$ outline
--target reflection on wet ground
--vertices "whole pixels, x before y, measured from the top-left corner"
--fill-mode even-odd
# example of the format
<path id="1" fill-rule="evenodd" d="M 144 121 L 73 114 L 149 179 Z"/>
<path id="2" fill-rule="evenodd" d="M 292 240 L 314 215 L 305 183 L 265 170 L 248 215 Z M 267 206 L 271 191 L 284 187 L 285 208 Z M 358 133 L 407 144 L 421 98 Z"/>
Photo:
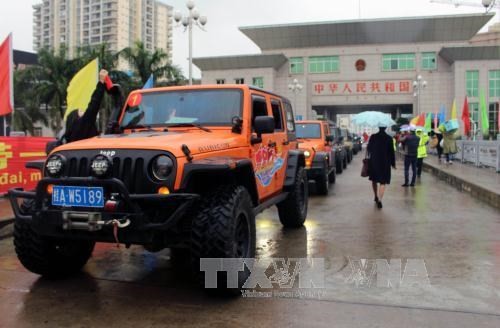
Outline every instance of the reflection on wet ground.
<path id="1" fill-rule="evenodd" d="M 10 237 L 0 239 L 0 327 L 86 327 L 101 326 L 118 327 L 157 326 L 282 326 L 289 325 L 330 327 L 334 322 L 341 326 L 370 326 L 378 324 L 386 327 L 427 325 L 434 326 L 500 326 L 500 216 L 497 211 L 424 174 L 416 188 L 404 189 L 399 186 L 402 179 L 400 170 L 395 172 L 393 184 L 388 188 L 382 211 L 375 208 L 368 182 L 359 177 L 360 157 L 339 177 L 329 197 L 311 196 L 308 219 L 305 227 L 293 231 L 281 228 L 275 208 L 266 211 L 257 218 L 257 255 L 259 259 L 312 257 L 325 259 L 325 285 L 320 294 L 304 294 L 301 299 L 284 297 L 227 299 L 210 296 L 198 289 L 190 278 L 188 265 L 171 261 L 169 250 L 151 254 L 140 247 L 117 248 L 112 245 L 99 244 L 82 274 L 62 281 L 51 281 L 27 272 L 16 259 Z M 370 285 L 353 280 L 353 263 L 369 268 L 375 259 L 402 260 L 402 275 L 408 259 L 423 260 L 430 284 L 393 287 L 377 287 L 375 279 Z M 396 319 L 393 324 L 385 319 L 389 316 Z M 283 290 L 275 285 L 274 291 Z"/>

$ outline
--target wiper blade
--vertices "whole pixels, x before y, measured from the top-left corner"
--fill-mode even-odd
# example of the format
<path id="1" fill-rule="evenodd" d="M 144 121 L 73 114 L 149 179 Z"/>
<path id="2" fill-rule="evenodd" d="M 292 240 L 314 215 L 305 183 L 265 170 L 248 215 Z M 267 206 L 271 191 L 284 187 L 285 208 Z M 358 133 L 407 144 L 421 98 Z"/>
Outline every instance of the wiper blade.
<path id="1" fill-rule="evenodd" d="M 199 124 L 195 123 L 174 123 L 166 125 L 169 127 L 195 127 L 207 132 L 212 132 L 211 130 Z"/>
<path id="2" fill-rule="evenodd" d="M 141 131 L 155 131 L 150 125 L 146 125 L 136 124 L 138 125 L 126 126 L 125 125 L 124 129 L 130 129 L 134 130 L 139 129 L 145 129 Z M 141 132 L 139 131 L 137 131 L 137 132 Z"/>

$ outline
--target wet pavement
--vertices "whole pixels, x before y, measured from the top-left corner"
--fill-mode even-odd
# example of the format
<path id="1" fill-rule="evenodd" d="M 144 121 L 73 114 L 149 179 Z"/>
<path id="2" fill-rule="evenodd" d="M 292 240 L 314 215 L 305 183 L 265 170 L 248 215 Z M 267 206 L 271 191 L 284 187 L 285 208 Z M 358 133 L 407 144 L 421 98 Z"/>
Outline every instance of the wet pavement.
<path id="1" fill-rule="evenodd" d="M 201 327 L 258 327 L 281 326 L 312 327 L 472 327 L 500 327 L 500 216 L 499 212 L 425 173 L 415 188 L 402 188 L 402 164 L 394 171 L 393 182 L 388 188 L 382 210 L 376 209 L 368 180 L 359 177 L 362 157 L 358 155 L 337 181 L 328 197 L 312 196 L 309 205 L 309 215 L 305 228 L 297 230 L 282 230 L 275 209 L 266 211 L 257 218 L 257 255 L 259 259 L 312 257 L 325 259 L 324 288 L 300 290 L 303 294 L 286 294 L 287 289 L 274 285 L 271 297 L 223 298 L 208 295 L 189 279 L 188 268 L 171 262 L 168 250 L 152 254 L 138 247 L 116 249 L 113 245 L 99 244 L 81 275 L 61 281 L 50 281 L 28 272 L 20 265 L 14 253 L 11 236 L 0 239 L 0 327 Z M 428 277 L 413 284 L 406 283 L 390 286 L 378 286 L 375 278 L 369 274 L 376 259 L 402 260 L 403 282 L 416 273 L 404 266 L 410 262 L 423 264 Z"/>

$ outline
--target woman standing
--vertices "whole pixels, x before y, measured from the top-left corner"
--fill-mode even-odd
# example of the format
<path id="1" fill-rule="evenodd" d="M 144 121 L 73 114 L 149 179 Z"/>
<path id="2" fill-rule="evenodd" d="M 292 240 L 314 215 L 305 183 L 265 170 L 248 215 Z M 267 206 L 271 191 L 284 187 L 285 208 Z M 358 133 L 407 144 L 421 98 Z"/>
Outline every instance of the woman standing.
<path id="1" fill-rule="evenodd" d="M 387 127 L 379 127 L 379 132 L 370 136 L 369 142 L 367 148 L 367 155 L 369 159 L 369 180 L 372 181 L 372 186 L 374 194 L 374 200 L 376 203 L 378 208 L 382 208 L 382 201 L 384 194 L 386 184 L 390 184 L 391 176 L 391 165 L 395 170 L 395 153 L 392 139 L 385 131 Z"/>
<path id="2" fill-rule="evenodd" d="M 455 132 L 450 132 L 447 131 L 443 132 L 443 151 L 445 155 L 446 159 L 446 164 L 452 164 L 452 160 L 451 155 L 452 155 L 456 154 L 458 150 L 457 147 L 455 137 Z"/>

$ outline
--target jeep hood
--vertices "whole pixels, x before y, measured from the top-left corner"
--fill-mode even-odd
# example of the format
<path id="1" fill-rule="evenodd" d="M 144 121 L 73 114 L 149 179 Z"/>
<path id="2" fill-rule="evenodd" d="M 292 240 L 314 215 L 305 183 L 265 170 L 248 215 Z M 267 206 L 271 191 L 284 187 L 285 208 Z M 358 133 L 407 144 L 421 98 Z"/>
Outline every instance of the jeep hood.
<path id="1" fill-rule="evenodd" d="M 159 150 L 169 151 L 176 157 L 184 157 L 185 155 L 181 149 L 182 145 L 187 145 L 193 155 L 233 148 L 245 143 L 245 137 L 239 134 L 232 133 L 229 131 L 214 130 L 213 128 L 212 132 L 188 130 L 190 131 L 171 131 L 167 132 L 157 131 L 145 131 L 116 135 L 105 135 L 66 144 L 55 149 L 55 151 L 65 151 L 95 149 L 99 150 L 110 149 L 136 149 Z"/>
<path id="2" fill-rule="evenodd" d="M 320 144 L 325 142 L 321 139 L 298 139 L 299 144 L 298 145 L 299 148 L 302 149 L 306 149 L 310 150 L 314 148 L 315 149 L 316 149 L 322 145 Z"/>

